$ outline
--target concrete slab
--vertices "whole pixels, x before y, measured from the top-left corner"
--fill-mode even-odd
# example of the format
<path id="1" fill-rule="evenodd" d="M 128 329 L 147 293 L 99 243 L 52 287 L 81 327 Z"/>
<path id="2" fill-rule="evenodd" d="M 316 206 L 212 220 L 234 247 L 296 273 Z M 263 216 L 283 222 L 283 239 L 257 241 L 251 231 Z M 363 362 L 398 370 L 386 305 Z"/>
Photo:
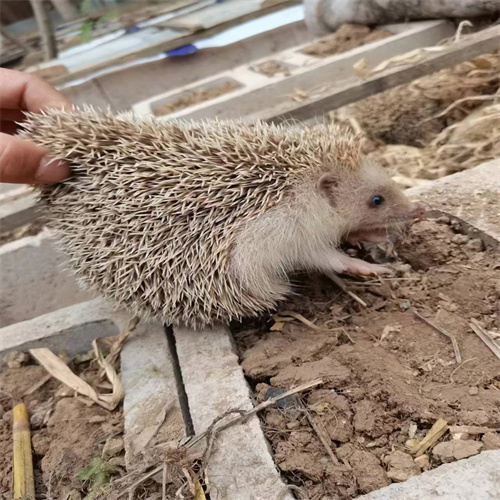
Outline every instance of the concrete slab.
<path id="1" fill-rule="evenodd" d="M 240 409 L 247 410 L 253 407 L 248 386 L 234 350 L 231 335 L 227 327 L 222 327 L 193 331 L 186 328 L 174 328 L 177 351 L 192 420 L 196 434 L 205 431 L 214 420 L 229 409 Z M 210 459 L 208 467 L 208 476 L 211 484 L 210 495 L 211 500 L 267 500 L 277 498 L 290 499 L 294 497 L 286 495 L 280 497 L 285 488 L 271 456 L 257 416 L 253 416 L 246 423 L 226 429 L 218 436 L 214 452 Z"/>
<path id="2" fill-rule="evenodd" d="M 431 183 L 409 189 L 405 192 L 413 199 L 423 202 L 431 209 L 442 211 L 454 216 L 477 228 L 490 237 L 500 242 L 500 158 L 474 168 L 442 178 Z"/>
<path id="3" fill-rule="evenodd" d="M 10 190 L 0 196 L 0 230 L 3 232 L 10 231 L 30 222 L 39 217 L 41 213 L 37 210 L 36 195 L 32 191 L 24 187 L 18 187 Z"/>
<path id="4" fill-rule="evenodd" d="M 73 275 L 68 271 L 64 269 L 65 261 L 63 257 L 53 249 L 50 239 L 50 232 L 43 231 L 37 235 L 26 237 L 6 244 L 0 247 L 0 327 L 27 320 L 49 312 L 91 299 L 93 295 L 80 289 Z"/>
<path id="5" fill-rule="evenodd" d="M 168 409 L 165 420 L 155 435 L 156 442 L 172 441 L 176 443 L 184 437 L 184 426 L 177 389 L 174 367 L 169 349 L 164 327 L 161 323 L 140 323 L 128 341 L 124 346 L 121 353 L 121 360 L 122 380 L 125 392 L 124 406 L 125 426 L 124 438 L 127 467 L 141 460 L 142 456 L 140 452 L 141 444 L 147 443 L 148 438 L 158 425 L 157 420 L 164 410 Z"/>
<path id="6" fill-rule="evenodd" d="M 105 337 L 119 334 L 121 328 L 125 326 L 125 322 L 118 313 L 113 313 L 111 308 L 101 299 L 94 300 L 63 308 L 26 321 L 22 321 L 0 329 L 0 367 L 4 354 L 12 350 L 25 351 L 32 348 L 46 347 L 56 352 L 64 349 L 71 355 L 86 351 L 91 349 L 92 340 L 99 337 Z"/>
<path id="7" fill-rule="evenodd" d="M 476 456 L 450 464 L 443 465 L 438 468 L 418 476 L 413 477 L 403 483 L 395 484 L 358 498 L 362 500 L 491 500 L 500 498 L 500 450 L 484 452 Z"/>
<path id="8" fill-rule="evenodd" d="M 11 191 L 18 189 L 20 186 L 19 184 L 3 183 L 1 183 L 0 186 L 0 195 L 3 195 Z"/>
<path id="9" fill-rule="evenodd" d="M 106 93 L 97 80 L 90 80 L 75 87 L 68 86 L 60 91 L 77 106 L 87 105 L 91 105 L 104 110 L 110 107 L 112 111 L 115 111 L 113 104 Z"/>

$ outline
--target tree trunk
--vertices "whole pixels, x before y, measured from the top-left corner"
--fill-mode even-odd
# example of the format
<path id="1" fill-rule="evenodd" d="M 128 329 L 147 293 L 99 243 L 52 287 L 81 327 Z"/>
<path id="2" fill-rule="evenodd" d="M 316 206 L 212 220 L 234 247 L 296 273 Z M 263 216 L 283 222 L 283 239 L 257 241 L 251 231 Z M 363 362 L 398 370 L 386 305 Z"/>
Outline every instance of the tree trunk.
<path id="1" fill-rule="evenodd" d="M 39 31 L 43 41 L 45 61 L 47 61 L 57 57 L 57 47 L 52 22 L 49 11 L 46 8 L 43 0 L 30 0 L 36 19 Z"/>
<path id="2" fill-rule="evenodd" d="M 69 0 L 51 0 L 51 2 L 62 17 L 66 21 L 70 21 L 80 16 L 79 12 L 75 5 Z"/>
<path id="3" fill-rule="evenodd" d="M 422 19 L 460 18 L 472 18 L 480 16 L 500 13 L 500 0 L 365 0 L 304 0 L 306 25 L 316 34 L 324 34 L 336 30 L 341 24 L 348 23 L 373 25 Z"/>

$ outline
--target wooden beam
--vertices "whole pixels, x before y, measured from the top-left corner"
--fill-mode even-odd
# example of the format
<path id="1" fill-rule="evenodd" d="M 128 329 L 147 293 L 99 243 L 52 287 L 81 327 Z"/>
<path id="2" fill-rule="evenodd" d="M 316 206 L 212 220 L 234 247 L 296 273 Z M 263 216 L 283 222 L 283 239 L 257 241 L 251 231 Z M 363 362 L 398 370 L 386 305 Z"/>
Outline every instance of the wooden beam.
<path id="1" fill-rule="evenodd" d="M 265 121 L 277 123 L 292 119 L 299 120 L 307 120 L 322 116 L 326 112 L 366 98 L 373 95 L 412 81 L 423 76 L 474 58 L 480 55 L 498 50 L 500 46 L 500 27 L 498 25 L 465 37 L 447 50 L 430 56 L 426 59 L 413 65 L 394 68 L 369 78 L 339 89 L 334 89 L 317 98 L 307 102 L 287 104 L 258 113 L 254 116 Z"/>

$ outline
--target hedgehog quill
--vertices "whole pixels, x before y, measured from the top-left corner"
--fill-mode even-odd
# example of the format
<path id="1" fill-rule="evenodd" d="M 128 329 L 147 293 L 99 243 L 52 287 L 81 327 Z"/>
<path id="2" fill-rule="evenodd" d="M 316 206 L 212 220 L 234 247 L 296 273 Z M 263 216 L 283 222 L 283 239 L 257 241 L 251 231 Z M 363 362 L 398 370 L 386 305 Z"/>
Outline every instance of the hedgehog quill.
<path id="1" fill-rule="evenodd" d="M 422 214 L 376 164 L 361 156 L 359 139 L 330 124 L 307 127 L 213 121 L 158 121 L 130 116 L 118 117 L 88 108 L 28 115 L 21 136 L 45 147 L 52 156 L 68 161 L 73 175 L 61 184 L 40 187 L 40 197 L 57 240 L 83 286 L 95 290 L 118 305 L 143 318 L 157 318 L 169 323 L 198 327 L 250 316 L 272 309 L 292 291 L 288 274 L 294 271 L 349 272 L 360 275 L 383 273 L 388 269 L 348 256 L 339 249 L 341 242 L 378 242 Z"/>

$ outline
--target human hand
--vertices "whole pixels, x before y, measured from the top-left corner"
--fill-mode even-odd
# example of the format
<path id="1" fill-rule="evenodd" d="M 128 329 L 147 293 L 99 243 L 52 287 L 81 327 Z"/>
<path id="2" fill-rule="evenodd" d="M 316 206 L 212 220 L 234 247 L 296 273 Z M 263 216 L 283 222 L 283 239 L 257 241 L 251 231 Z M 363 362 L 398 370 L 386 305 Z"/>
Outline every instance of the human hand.
<path id="1" fill-rule="evenodd" d="M 31 74 L 0 68 L 0 182 L 36 184 L 47 184 L 59 182 L 68 177 L 70 173 L 69 167 L 63 161 L 51 159 L 44 149 L 29 141 L 13 136 L 17 129 L 16 123 L 23 120 L 25 111 L 37 113 L 46 108 L 71 108 L 71 102 L 47 83 Z"/>

